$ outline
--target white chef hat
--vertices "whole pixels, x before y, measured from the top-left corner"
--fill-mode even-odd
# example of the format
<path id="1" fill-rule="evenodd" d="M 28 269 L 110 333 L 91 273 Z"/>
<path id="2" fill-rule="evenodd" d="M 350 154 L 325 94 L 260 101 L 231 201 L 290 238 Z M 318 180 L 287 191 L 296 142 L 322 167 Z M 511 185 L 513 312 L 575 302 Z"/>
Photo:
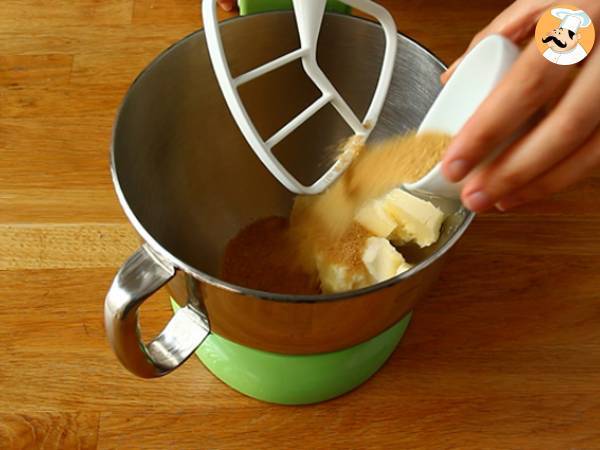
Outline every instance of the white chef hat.
<path id="1" fill-rule="evenodd" d="M 570 30 L 575 33 L 579 30 L 580 27 L 588 27 L 591 23 L 591 19 L 584 11 L 580 10 L 573 10 L 566 8 L 555 8 L 551 10 L 551 14 L 561 20 L 560 28 Z"/>

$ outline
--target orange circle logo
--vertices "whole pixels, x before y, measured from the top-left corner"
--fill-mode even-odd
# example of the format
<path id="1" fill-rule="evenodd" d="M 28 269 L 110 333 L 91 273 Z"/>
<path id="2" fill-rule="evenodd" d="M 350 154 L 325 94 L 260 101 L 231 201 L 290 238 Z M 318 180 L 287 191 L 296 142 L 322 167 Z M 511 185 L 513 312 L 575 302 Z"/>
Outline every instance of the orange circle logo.
<path id="1" fill-rule="evenodd" d="M 578 63 L 588 56 L 594 44 L 595 38 L 594 26 L 586 12 L 571 5 L 558 5 L 544 12 L 537 24 L 535 35 L 535 42 L 541 54 L 550 62 L 560 65 L 570 65 Z"/>

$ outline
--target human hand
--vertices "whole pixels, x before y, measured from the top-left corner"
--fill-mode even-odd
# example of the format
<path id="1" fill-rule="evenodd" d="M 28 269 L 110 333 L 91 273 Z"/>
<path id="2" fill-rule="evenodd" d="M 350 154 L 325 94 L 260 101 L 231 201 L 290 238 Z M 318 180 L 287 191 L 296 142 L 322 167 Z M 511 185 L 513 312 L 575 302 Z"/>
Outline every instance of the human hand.
<path id="1" fill-rule="evenodd" d="M 577 70 L 576 66 L 562 66 L 551 63 L 542 57 L 532 40 L 525 48 L 507 75 L 467 122 L 454 139 L 444 157 L 443 172 L 450 181 L 459 181 L 466 178 L 462 194 L 463 203 L 471 210 L 480 212 L 495 206 L 503 211 L 559 191 L 584 178 L 600 166 L 600 59 L 600 51 L 593 49 Z M 554 2 L 547 0 L 517 0 L 474 38 L 469 48 L 490 34 L 499 33 L 517 43 L 531 36 L 539 16 Z M 540 116 L 526 134 L 491 162 L 479 165 L 489 153 L 538 116 Z M 600 24 L 600 3 L 596 0 L 573 0 L 576 6 L 586 11 L 594 23 Z M 441 78 L 444 84 L 456 66 L 456 61 Z"/>
<path id="2" fill-rule="evenodd" d="M 231 11 L 235 8 L 236 4 L 235 0 L 217 0 L 219 5 L 223 10 L 227 11 Z"/>

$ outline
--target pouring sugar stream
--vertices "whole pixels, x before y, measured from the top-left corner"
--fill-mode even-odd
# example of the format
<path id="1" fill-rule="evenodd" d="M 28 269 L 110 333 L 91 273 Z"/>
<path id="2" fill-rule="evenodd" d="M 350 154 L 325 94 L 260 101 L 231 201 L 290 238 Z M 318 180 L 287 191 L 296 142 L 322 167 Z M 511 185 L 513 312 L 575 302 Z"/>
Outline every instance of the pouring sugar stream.
<path id="1" fill-rule="evenodd" d="M 397 249 L 411 242 L 423 248 L 437 241 L 444 218 L 444 212 L 422 197 L 443 197 L 459 199 L 461 186 L 447 181 L 442 174 L 440 160 L 451 139 L 498 83 L 520 53 L 515 45 L 497 34 L 484 39 L 467 54 L 428 111 L 416 133 L 393 137 L 375 144 L 365 144 L 376 123 L 390 86 L 393 62 L 396 56 L 395 25 L 389 12 L 370 0 L 354 0 L 347 3 L 374 16 L 381 24 L 387 42 L 378 83 L 365 117 L 360 121 L 317 64 L 316 48 L 326 1 L 293 1 L 301 48 L 235 78 L 231 76 L 219 33 L 214 1 L 203 2 L 208 48 L 218 82 L 232 115 L 251 148 L 272 174 L 290 191 L 303 195 L 296 200 L 289 225 L 291 238 L 284 241 L 294 243 L 294 248 L 272 249 L 276 260 L 281 260 L 280 250 L 295 256 L 304 272 L 318 277 L 323 293 L 348 291 L 386 280 L 412 268 Z M 265 141 L 257 131 L 238 93 L 239 86 L 291 62 L 300 58 L 305 72 L 321 92 L 321 97 Z M 332 166 L 311 185 L 301 184 L 275 157 L 271 149 L 328 103 L 332 104 L 355 134 L 346 140 Z M 252 283 L 251 279 L 235 279 L 231 282 Z M 238 273 L 229 264 L 225 272 Z M 240 236 L 236 241 L 243 249 L 243 241 Z M 268 264 L 263 269 L 272 270 Z"/>
<path id="2" fill-rule="evenodd" d="M 304 260 L 313 258 L 324 292 L 337 292 L 355 289 L 389 279 L 411 269 L 413 265 L 406 261 L 402 253 L 405 245 L 414 244 L 422 248 L 437 242 L 444 219 L 443 212 L 426 199 L 436 197 L 459 198 L 461 185 L 447 182 L 441 171 L 441 158 L 450 141 L 498 83 L 520 53 L 516 46 L 501 36 L 490 36 L 477 45 L 466 56 L 429 110 L 416 133 L 393 137 L 363 149 L 340 179 L 321 195 L 305 200 L 310 205 L 301 209 L 308 216 L 295 220 L 293 216 L 300 216 L 295 205 L 292 217 L 292 231 L 300 234 L 300 251 Z M 349 246 L 356 257 L 352 259 L 344 258 L 349 249 L 340 254 L 323 249 Z M 362 240 L 356 239 L 356 223 L 365 232 Z M 358 259 L 360 263 L 352 265 Z"/>

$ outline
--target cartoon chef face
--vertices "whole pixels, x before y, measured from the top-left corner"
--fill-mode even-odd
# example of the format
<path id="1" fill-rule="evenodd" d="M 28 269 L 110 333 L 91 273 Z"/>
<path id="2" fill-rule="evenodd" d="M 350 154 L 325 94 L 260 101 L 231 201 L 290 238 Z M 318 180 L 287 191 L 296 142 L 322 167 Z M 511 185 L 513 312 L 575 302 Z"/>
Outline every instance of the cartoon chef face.
<path id="1" fill-rule="evenodd" d="M 581 34 L 576 34 L 573 30 L 560 27 L 552 30 L 544 37 L 542 38 L 542 42 L 554 51 L 558 53 L 568 52 L 577 46 L 577 44 L 581 38 Z"/>

